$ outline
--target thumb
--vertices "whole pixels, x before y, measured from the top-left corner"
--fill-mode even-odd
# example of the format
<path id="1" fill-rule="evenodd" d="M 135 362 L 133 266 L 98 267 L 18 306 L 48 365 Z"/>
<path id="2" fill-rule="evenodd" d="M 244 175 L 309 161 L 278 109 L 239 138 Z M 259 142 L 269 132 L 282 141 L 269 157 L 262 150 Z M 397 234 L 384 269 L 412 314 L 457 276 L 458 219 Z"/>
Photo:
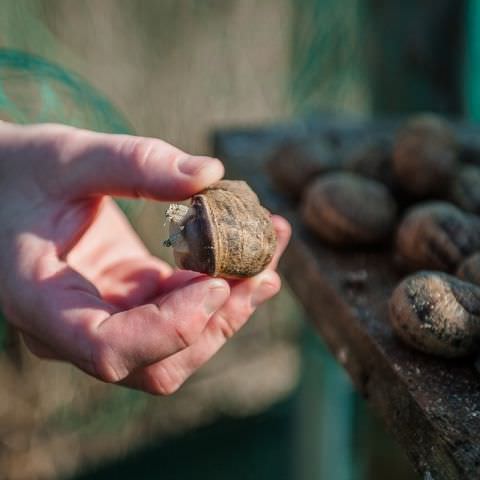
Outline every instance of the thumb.
<path id="1" fill-rule="evenodd" d="M 44 125 L 36 129 L 43 129 L 45 141 L 52 141 L 56 146 L 57 167 L 56 178 L 61 178 L 66 193 L 70 196 L 81 196 L 95 194 L 105 194 L 132 197 L 142 197 L 160 200 L 181 200 L 189 197 L 220 179 L 224 173 L 223 165 L 219 160 L 204 156 L 192 156 L 159 139 L 122 135 L 106 134 L 55 125 Z"/>

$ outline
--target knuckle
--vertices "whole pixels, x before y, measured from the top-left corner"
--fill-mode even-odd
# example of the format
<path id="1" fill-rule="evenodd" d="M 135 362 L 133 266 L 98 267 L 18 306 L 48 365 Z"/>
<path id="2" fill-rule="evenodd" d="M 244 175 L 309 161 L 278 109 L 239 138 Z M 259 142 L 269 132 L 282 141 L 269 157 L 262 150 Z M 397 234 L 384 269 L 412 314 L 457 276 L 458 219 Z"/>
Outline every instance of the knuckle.
<path id="1" fill-rule="evenodd" d="M 219 330 L 223 337 L 227 340 L 231 338 L 235 334 L 237 330 L 236 326 L 233 323 L 228 317 L 223 315 L 217 314 L 215 317 L 215 321 L 217 329 Z M 244 316 L 241 317 L 248 318 L 248 315 Z"/>
<path id="2" fill-rule="evenodd" d="M 63 125 L 51 124 L 46 127 L 46 134 L 48 131 L 48 135 L 45 135 L 45 147 L 48 151 L 46 153 L 53 158 L 55 158 L 61 162 L 66 157 L 72 147 L 78 144 L 82 137 L 82 130 Z"/>
<path id="3" fill-rule="evenodd" d="M 144 185 L 146 180 L 146 173 L 150 158 L 155 147 L 154 141 L 143 138 L 129 137 L 120 148 L 121 154 L 125 158 L 132 177 L 132 178 L 137 179 L 138 186 L 135 192 L 136 197 L 142 197 Z"/>
<path id="4" fill-rule="evenodd" d="M 175 393 L 182 385 L 184 381 L 180 377 L 175 371 L 159 364 L 155 369 L 146 369 L 145 375 L 144 390 L 149 393 L 155 395 L 169 396 Z"/>
<path id="5" fill-rule="evenodd" d="M 92 345 L 90 355 L 90 359 L 92 374 L 101 381 L 108 383 L 116 383 L 125 378 L 129 372 L 121 363 L 110 345 L 103 340 L 95 340 Z"/>
<path id="6" fill-rule="evenodd" d="M 154 147 L 154 142 L 147 139 L 139 138 L 135 138 L 127 140 L 127 146 L 125 147 L 128 151 L 128 157 L 130 162 L 132 166 L 138 173 L 142 173 L 144 171 L 146 163 L 147 163 L 151 155 L 152 151 Z"/>
<path id="7" fill-rule="evenodd" d="M 182 322 L 174 324 L 174 335 L 180 349 L 184 349 L 192 345 L 197 339 L 199 334 L 191 326 L 190 322 Z"/>
<path id="8" fill-rule="evenodd" d="M 274 274 L 276 275 L 273 275 L 270 281 L 271 289 L 271 293 L 270 297 L 274 296 L 274 295 L 278 294 L 281 289 L 282 285 L 282 282 L 280 277 L 278 274 Z"/>

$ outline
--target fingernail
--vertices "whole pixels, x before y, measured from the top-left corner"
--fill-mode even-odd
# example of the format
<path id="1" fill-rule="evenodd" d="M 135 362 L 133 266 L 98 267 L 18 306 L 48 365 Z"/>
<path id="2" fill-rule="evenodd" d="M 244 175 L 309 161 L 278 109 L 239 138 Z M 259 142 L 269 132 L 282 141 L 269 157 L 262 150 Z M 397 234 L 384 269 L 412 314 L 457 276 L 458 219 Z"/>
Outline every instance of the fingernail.
<path id="1" fill-rule="evenodd" d="M 207 291 L 204 306 L 206 312 L 209 316 L 216 312 L 225 302 L 227 299 L 229 292 L 226 282 L 222 280 L 218 279 L 213 279 L 208 282 Z"/>
<path id="2" fill-rule="evenodd" d="M 202 170 L 207 167 L 212 168 L 219 168 L 223 169 L 220 161 L 216 159 L 208 157 L 196 156 L 186 156 L 178 160 L 178 168 L 182 173 L 186 175 L 193 176 L 197 175 Z"/>
<path id="3" fill-rule="evenodd" d="M 276 278 L 274 278 L 275 273 L 269 273 L 265 272 L 260 280 L 259 286 L 255 290 L 251 298 L 251 307 L 256 308 L 270 298 L 276 293 L 278 287 L 277 286 Z"/>

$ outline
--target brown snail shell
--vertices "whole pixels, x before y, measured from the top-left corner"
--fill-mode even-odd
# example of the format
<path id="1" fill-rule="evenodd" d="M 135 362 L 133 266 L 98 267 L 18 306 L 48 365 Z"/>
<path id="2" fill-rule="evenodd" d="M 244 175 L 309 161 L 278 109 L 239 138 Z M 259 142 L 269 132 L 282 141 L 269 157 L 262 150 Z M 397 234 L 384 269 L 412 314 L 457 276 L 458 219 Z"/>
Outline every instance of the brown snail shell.
<path id="1" fill-rule="evenodd" d="M 461 168 L 454 178 L 450 188 L 450 195 L 451 201 L 463 209 L 476 214 L 480 214 L 480 167 L 478 166 L 469 165 Z"/>
<path id="2" fill-rule="evenodd" d="M 317 176 L 339 168 L 339 160 L 329 144 L 323 139 L 315 138 L 317 139 L 298 140 L 289 142 L 282 145 L 275 151 L 266 164 L 267 171 L 275 187 L 280 191 L 293 198 L 299 198 L 303 190 L 309 182 Z"/>
<path id="3" fill-rule="evenodd" d="M 448 185 L 456 166 L 458 153 L 454 132 L 448 123 L 440 117 L 429 114 L 423 114 L 411 118 L 397 133 L 393 149 L 393 167 L 396 179 L 405 191 L 417 197 L 425 197 L 443 192 Z"/>
<path id="4" fill-rule="evenodd" d="M 461 135 L 459 139 L 459 157 L 461 162 L 465 164 L 474 165 L 480 166 L 480 136 L 477 134 Z"/>
<path id="5" fill-rule="evenodd" d="M 465 259 L 460 265 L 457 270 L 456 275 L 461 279 L 468 282 L 473 284 L 480 285 L 480 252 L 477 252 Z"/>
<path id="6" fill-rule="evenodd" d="M 480 221 L 476 216 L 467 214 L 453 205 L 445 202 L 428 202 L 414 207 L 408 211 L 398 227 L 396 238 L 396 252 L 399 259 L 410 270 L 432 269 L 450 272 L 454 271 L 460 262 L 480 248 Z"/>
<path id="7" fill-rule="evenodd" d="M 303 199 L 302 210 L 302 215 L 305 222 L 320 237 L 327 242 L 337 245 L 371 244 L 384 240 L 391 232 L 393 228 L 396 214 L 396 203 L 386 187 L 378 182 L 350 173 L 332 173 L 321 177 L 308 187 Z"/>
<path id="8" fill-rule="evenodd" d="M 392 141 L 385 137 L 368 140 L 359 145 L 356 145 L 346 153 L 345 164 L 345 169 L 358 174 L 378 181 L 390 187 L 394 186 L 394 179 L 392 159 Z"/>
<path id="9" fill-rule="evenodd" d="M 415 349 L 431 354 L 449 358 L 470 355 L 477 351 L 479 347 L 480 319 L 480 288 L 444 273 L 429 271 L 421 271 L 404 279 L 395 289 L 390 300 L 389 307 L 390 320 L 395 332 L 402 340 Z"/>
<path id="10" fill-rule="evenodd" d="M 179 268 L 191 270 L 214 276 L 220 276 L 228 278 L 240 278 L 254 276 L 265 268 L 272 258 L 276 245 L 276 236 L 269 212 L 261 206 L 257 196 L 244 181 L 223 181 L 218 182 L 192 198 L 190 207 L 183 205 L 171 205 L 167 211 L 167 217 L 170 221 L 170 238 L 163 243 L 167 246 L 173 246 L 175 262 Z"/>

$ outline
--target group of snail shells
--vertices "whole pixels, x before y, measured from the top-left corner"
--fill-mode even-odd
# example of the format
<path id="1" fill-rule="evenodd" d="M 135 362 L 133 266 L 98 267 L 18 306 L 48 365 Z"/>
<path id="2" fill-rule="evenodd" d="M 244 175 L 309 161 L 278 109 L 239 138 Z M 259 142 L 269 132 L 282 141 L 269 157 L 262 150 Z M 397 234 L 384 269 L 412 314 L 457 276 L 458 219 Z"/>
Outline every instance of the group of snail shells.
<path id="1" fill-rule="evenodd" d="M 461 143 L 451 125 L 441 117 L 429 113 L 411 117 L 391 136 L 374 137 L 353 146 L 321 149 L 313 140 L 303 145 L 293 142 L 287 149 L 284 145 L 273 155 L 268 165 L 272 179 L 277 188 L 300 201 L 300 212 L 305 223 L 321 240 L 338 247 L 354 247 L 362 245 L 375 245 L 392 240 L 395 263 L 403 270 L 411 273 L 395 289 L 389 302 L 390 320 L 396 334 L 406 343 L 420 351 L 449 358 L 474 354 L 480 347 L 480 216 L 480 149 L 469 155 L 469 164 L 465 162 Z M 286 169 L 288 163 L 294 163 L 298 175 L 291 165 Z"/>
<path id="2" fill-rule="evenodd" d="M 164 242 L 165 246 L 173 247 L 175 262 L 179 268 L 190 270 L 213 276 L 228 278 L 242 278 L 254 276 L 265 268 L 271 260 L 276 246 L 276 236 L 269 212 L 260 205 L 258 197 L 244 181 L 222 180 L 211 186 L 202 192 L 192 197 L 190 205 L 173 204 L 168 207 L 166 214 L 169 225 L 170 238 Z"/>

